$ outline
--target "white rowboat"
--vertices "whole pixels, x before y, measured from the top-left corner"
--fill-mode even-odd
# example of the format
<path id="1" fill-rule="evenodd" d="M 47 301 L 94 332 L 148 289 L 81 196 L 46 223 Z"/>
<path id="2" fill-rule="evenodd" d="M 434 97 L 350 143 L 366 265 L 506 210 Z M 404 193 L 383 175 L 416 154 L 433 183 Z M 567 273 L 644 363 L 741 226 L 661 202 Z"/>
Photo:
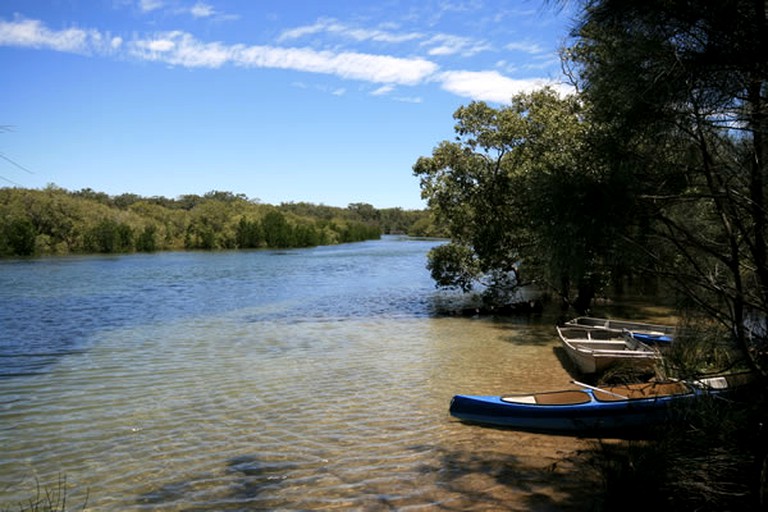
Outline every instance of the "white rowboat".
<path id="1" fill-rule="evenodd" d="M 558 327 L 557 330 L 565 351 L 581 373 L 588 374 L 600 373 L 610 367 L 620 363 L 629 364 L 639 368 L 648 368 L 659 362 L 662 356 L 658 350 L 643 343 L 626 333 L 577 327 Z"/>

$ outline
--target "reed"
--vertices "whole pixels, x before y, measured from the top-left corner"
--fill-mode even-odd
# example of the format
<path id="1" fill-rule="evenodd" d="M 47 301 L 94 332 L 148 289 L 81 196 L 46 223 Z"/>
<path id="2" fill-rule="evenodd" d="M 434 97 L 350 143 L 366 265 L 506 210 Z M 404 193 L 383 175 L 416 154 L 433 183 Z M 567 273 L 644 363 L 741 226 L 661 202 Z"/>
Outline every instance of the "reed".
<path id="1" fill-rule="evenodd" d="M 0 512 L 66 512 L 70 510 L 86 510 L 88 497 L 87 495 L 81 507 L 71 508 L 67 502 L 67 485 L 66 476 L 59 475 L 57 483 L 48 485 L 41 485 L 38 479 L 36 482 L 36 488 L 34 492 L 34 496 L 16 504 L 6 505 L 0 506 Z"/>
<path id="2" fill-rule="evenodd" d="M 765 510 L 765 462 L 768 451 L 768 436 L 765 429 L 768 407 L 764 388 L 757 386 L 735 400 L 727 400 L 721 397 L 704 397 L 676 412 L 683 420 L 673 424 L 659 425 L 649 439 L 618 442 L 599 442 L 592 463 L 603 477 L 605 510 L 644 510 L 714 511 L 731 510 L 750 511 Z M 664 363 L 656 369 L 656 378 L 688 378 L 744 369 L 744 362 L 731 344 L 728 333 L 711 324 L 689 320 L 683 324 L 674 343 L 664 354 Z"/>

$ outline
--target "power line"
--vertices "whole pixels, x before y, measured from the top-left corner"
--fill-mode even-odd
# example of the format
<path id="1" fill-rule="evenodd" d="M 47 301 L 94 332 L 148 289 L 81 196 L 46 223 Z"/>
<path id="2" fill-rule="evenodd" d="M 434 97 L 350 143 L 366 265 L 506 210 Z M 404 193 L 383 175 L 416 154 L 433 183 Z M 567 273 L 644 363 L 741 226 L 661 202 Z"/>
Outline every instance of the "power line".
<path id="1" fill-rule="evenodd" d="M 0 180 L 1 179 L 18 187 L 23 188 L 23 185 L 22 185 L 2 176 L 0 176 Z"/>
<path id="2" fill-rule="evenodd" d="M 18 168 L 32 175 L 36 174 L 35 173 L 15 161 L 4 154 L 0 152 L 0 157 L 13 165 Z"/>
<path id="3" fill-rule="evenodd" d="M 3 153 L 0 153 L 0 158 L 6 161 L 15 167 L 24 171 L 33 176 L 35 173 L 17 162 Z M 0 179 L 7 182 L 19 187 L 23 187 L 20 184 L 1 175 L 0 174 Z M 9 125 L 0 125 L 0 132 L 8 132 L 12 131 L 12 127 Z"/>

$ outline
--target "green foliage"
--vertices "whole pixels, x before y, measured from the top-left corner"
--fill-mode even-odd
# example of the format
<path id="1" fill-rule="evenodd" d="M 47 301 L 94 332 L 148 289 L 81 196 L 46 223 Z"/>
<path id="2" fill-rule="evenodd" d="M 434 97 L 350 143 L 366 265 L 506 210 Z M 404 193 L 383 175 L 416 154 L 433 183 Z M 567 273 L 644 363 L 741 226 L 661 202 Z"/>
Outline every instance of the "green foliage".
<path id="1" fill-rule="evenodd" d="M 413 171 L 421 180 L 422 194 L 440 223 L 446 226 L 454 247 L 433 251 L 430 256 L 430 265 L 438 285 L 470 289 L 474 282 L 488 287 L 489 296 L 506 297 L 513 291 L 503 289 L 534 281 L 551 286 L 567 298 L 574 283 L 580 295 L 587 294 L 586 303 L 604 280 L 603 274 L 615 269 L 610 258 L 617 238 L 610 236 L 623 227 L 622 203 L 625 182 L 605 176 L 587 150 L 588 125 L 584 106 L 574 97 L 561 98 L 550 89 L 515 96 L 508 107 L 493 108 L 484 103 L 474 102 L 455 111 L 457 141 L 440 143 L 429 157 L 419 158 Z"/>
<path id="2" fill-rule="evenodd" d="M 85 249 L 87 252 L 110 253 L 129 252 L 133 247 L 133 230 L 128 226 L 110 219 L 104 219 L 86 233 L 84 239 Z"/>
<path id="3" fill-rule="evenodd" d="M 768 317 L 768 115 L 768 15 L 763 1 L 739 0 L 712 2 L 701 0 L 658 0 L 631 3 L 612 0 L 589 1 L 569 55 L 581 89 L 592 110 L 594 154 L 610 172 L 627 174 L 633 226 L 622 234 L 637 247 L 641 265 L 670 282 L 685 300 L 726 327 L 756 368 L 768 375 L 768 357 L 751 345 L 754 339 L 745 327 L 751 319 Z"/>
<path id="4" fill-rule="evenodd" d="M 683 330 L 666 356 L 664 370 L 685 376 L 744 363 L 758 374 L 768 375 L 765 326 L 768 315 L 768 131 L 768 14 L 764 0 L 651 0 L 633 3 L 616 0 L 587 0 L 567 62 L 584 100 L 590 107 L 592 128 L 589 135 L 591 151 L 606 175 L 619 176 L 627 185 L 628 223 L 621 236 L 636 248 L 633 266 L 660 278 L 678 293 L 680 302 L 704 318 Z M 703 410 L 686 418 L 680 429 L 664 429 L 658 441 L 641 445 L 634 453 L 622 454 L 604 469 L 608 486 L 606 509 L 626 505 L 626 492 L 639 486 L 653 490 L 633 502 L 638 510 L 656 507 L 678 510 L 765 510 L 766 467 L 765 378 L 760 389 L 753 389 L 736 415 L 722 415 L 723 400 L 697 401 Z"/>
<path id="5" fill-rule="evenodd" d="M 383 231 L 406 233 L 414 224 L 419 223 L 419 234 L 430 235 L 438 232 L 431 215 L 427 211 L 379 210 L 365 203 L 358 203 L 342 208 L 306 203 L 285 203 L 279 206 L 263 205 L 242 195 L 214 190 L 204 195 L 185 195 L 173 200 L 160 197 L 143 198 L 134 194 L 124 194 L 113 197 L 87 188 L 73 193 L 50 184 L 43 190 L 0 188 L 0 257 L 77 253 L 116 253 L 137 251 L 247 249 L 303 247 L 359 241 L 378 238 Z"/>
<path id="6" fill-rule="evenodd" d="M 277 248 L 286 248 L 295 246 L 295 237 L 293 228 L 288 222 L 283 214 L 277 211 L 271 211 L 262 218 L 261 226 L 267 246 Z"/>
<path id="7" fill-rule="evenodd" d="M 0 241 L 2 241 L 2 245 L 0 245 L 0 254 L 14 254 L 20 256 L 30 256 L 34 254 L 35 250 L 35 229 L 31 221 L 25 218 L 19 219 L 12 219 L 7 222 L 4 227 L 4 231 L 0 237 Z"/>
<path id="8" fill-rule="evenodd" d="M 141 252 L 153 252 L 157 250 L 157 242 L 156 238 L 157 228 L 155 225 L 147 225 L 136 239 L 135 250 Z"/>
<path id="9" fill-rule="evenodd" d="M 653 510 L 708 511 L 764 511 L 764 503 L 758 503 L 753 490 L 755 486 L 754 470 L 761 460 L 753 453 L 760 444 L 758 426 L 765 416 L 747 408 L 743 404 L 711 397 L 705 397 L 676 412 L 684 416 L 684 421 L 658 426 L 647 433 L 655 436 L 652 442 L 635 440 L 623 443 L 602 443 L 591 461 L 603 475 L 603 509 L 639 511 Z"/>
<path id="10" fill-rule="evenodd" d="M 340 230 L 340 241 L 343 243 L 347 243 L 379 238 L 380 233 L 377 227 L 360 222 L 353 222 L 347 222 Z"/>
<path id="11" fill-rule="evenodd" d="M 236 233 L 237 247 L 244 249 L 251 249 L 260 247 L 264 240 L 264 238 L 260 223 L 256 221 L 252 221 L 245 217 L 241 217 L 238 223 Z"/>
<path id="12" fill-rule="evenodd" d="M 477 257 L 470 247 L 454 243 L 448 243 L 431 249 L 428 260 L 428 268 L 434 281 L 440 287 L 460 289 L 464 292 L 470 292 L 481 274 Z"/>

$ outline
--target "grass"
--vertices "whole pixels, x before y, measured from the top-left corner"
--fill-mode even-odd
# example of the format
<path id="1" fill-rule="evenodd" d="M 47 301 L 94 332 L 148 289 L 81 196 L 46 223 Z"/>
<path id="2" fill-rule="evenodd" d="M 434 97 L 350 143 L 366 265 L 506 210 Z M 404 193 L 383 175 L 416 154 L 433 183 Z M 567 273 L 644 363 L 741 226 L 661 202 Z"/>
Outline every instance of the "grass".
<path id="1" fill-rule="evenodd" d="M 760 502 L 760 466 L 765 457 L 763 433 L 749 420 L 750 410 L 738 407 L 724 407 L 720 404 L 703 403 L 701 410 L 692 411 L 685 423 L 668 429 L 657 438 L 649 441 L 630 441 L 619 443 L 601 443 L 592 462 L 599 470 L 604 480 L 604 510 L 663 510 L 712 512 L 733 510 L 746 511 L 764 510 Z"/>
<path id="2" fill-rule="evenodd" d="M 0 508 L 0 512 L 66 512 L 73 509 L 68 508 L 67 497 L 67 486 L 66 477 L 60 475 L 55 484 L 42 486 L 38 480 L 37 482 L 36 489 L 33 497 L 13 505 L 5 505 Z M 87 495 L 85 501 L 79 509 L 84 511 L 87 506 Z"/>
<path id="3" fill-rule="evenodd" d="M 768 472 L 768 394 L 764 386 L 757 386 L 735 401 L 719 397 L 705 397 L 680 412 L 683 421 L 658 427 L 650 439 L 619 442 L 600 442 L 591 463 L 602 475 L 604 490 L 604 510 L 621 510 L 627 512 L 636 510 L 717 512 L 767 510 L 766 476 Z M 656 372 L 656 378 L 688 378 L 743 368 L 743 361 L 730 344 L 728 334 L 712 325 L 693 320 L 685 322 L 674 344 L 665 352 L 664 363 Z M 610 380 L 621 380 L 621 375 L 611 375 Z"/>

